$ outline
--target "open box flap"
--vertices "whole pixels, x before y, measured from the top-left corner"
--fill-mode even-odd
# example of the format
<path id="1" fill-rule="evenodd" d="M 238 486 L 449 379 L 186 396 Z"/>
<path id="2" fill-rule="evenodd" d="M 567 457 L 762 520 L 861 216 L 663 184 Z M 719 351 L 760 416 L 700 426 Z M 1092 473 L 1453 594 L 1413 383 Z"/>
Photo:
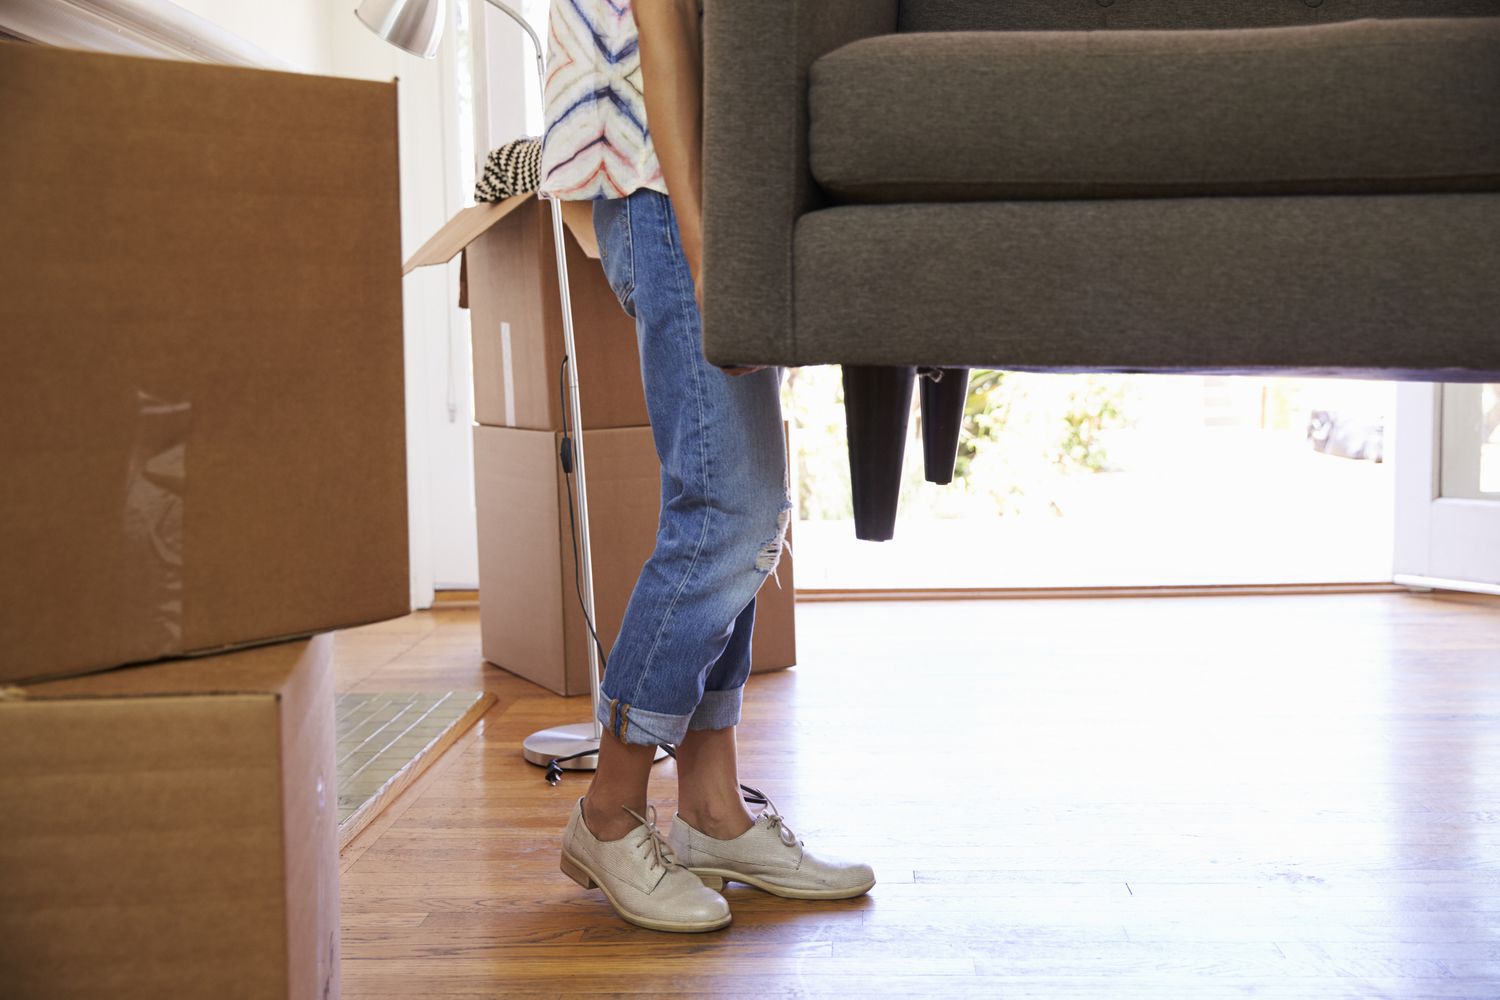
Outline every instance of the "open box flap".
<path id="1" fill-rule="evenodd" d="M 448 262 L 471 242 L 534 195 L 522 194 L 494 203 L 483 203 L 465 208 L 451 218 L 410 257 L 403 267 L 403 275 L 418 267 Z"/>
<path id="2" fill-rule="evenodd" d="M 483 203 L 465 208 L 451 218 L 409 258 L 403 267 L 403 275 L 418 267 L 446 263 L 477 238 L 528 200 L 536 198 L 536 193 L 526 193 L 492 203 Z M 592 201 L 565 201 L 562 205 L 565 224 L 587 256 L 598 259 L 599 252 L 592 224 Z"/>

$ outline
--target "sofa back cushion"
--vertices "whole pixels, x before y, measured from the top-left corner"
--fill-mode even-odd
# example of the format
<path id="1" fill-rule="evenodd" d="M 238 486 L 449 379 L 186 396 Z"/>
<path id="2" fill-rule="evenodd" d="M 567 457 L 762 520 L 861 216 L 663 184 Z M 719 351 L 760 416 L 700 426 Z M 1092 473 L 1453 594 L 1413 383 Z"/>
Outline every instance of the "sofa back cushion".
<path id="1" fill-rule="evenodd" d="M 1213 29 L 1307 25 L 1368 18 L 1500 16 L 1500 0 L 900 0 L 900 31 L 1011 30 L 1021 31 L 1125 29 L 1146 30 L 1195 28 Z"/>

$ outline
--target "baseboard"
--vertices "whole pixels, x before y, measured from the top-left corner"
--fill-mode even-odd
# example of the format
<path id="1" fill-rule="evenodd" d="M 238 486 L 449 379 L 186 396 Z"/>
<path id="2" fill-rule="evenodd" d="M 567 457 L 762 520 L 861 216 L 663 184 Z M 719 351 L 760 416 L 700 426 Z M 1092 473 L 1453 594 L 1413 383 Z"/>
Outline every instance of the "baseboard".
<path id="1" fill-rule="evenodd" d="M 440 590 L 435 590 L 433 608 L 451 609 L 456 608 L 471 608 L 478 607 L 479 595 L 477 590 Z"/>
<path id="2" fill-rule="evenodd" d="M 866 589 L 797 589 L 796 601 L 808 603 L 840 601 L 933 601 L 1108 598 L 1292 595 L 1406 592 L 1406 588 L 1392 583 L 1367 582 L 1312 584 L 1189 585 L 1169 586 L 1107 586 L 1095 587 Z"/>

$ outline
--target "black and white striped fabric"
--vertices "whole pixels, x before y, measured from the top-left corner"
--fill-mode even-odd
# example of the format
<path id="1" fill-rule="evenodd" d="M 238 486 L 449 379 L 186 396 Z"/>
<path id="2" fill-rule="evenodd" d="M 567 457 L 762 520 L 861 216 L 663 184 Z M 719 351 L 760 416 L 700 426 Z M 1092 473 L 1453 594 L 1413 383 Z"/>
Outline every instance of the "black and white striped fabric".
<path id="1" fill-rule="evenodd" d="M 537 190 L 540 180 L 541 141 L 537 138 L 526 137 L 510 141 L 488 154 L 484 168 L 475 188 L 475 200 L 479 202 L 496 202 L 512 196 Z"/>

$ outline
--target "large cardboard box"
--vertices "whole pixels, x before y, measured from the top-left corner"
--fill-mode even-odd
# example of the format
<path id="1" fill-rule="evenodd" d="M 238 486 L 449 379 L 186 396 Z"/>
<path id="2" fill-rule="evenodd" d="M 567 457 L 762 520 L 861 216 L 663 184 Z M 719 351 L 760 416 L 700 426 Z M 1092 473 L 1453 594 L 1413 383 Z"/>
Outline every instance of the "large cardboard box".
<path id="1" fill-rule="evenodd" d="M 588 636 L 576 590 L 573 542 L 568 519 L 569 486 L 558 461 L 561 433 L 477 426 L 474 430 L 482 647 L 486 660 L 562 695 L 589 694 Z M 635 579 L 654 546 L 660 503 L 660 470 L 649 427 L 586 430 L 584 434 L 597 628 L 607 653 L 616 637 Z M 767 580 L 759 595 L 753 641 L 752 670 L 761 672 L 795 664 L 793 567 L 789 549 L 784 551 L 776 576 Z"/>
<path id="2" fill-rule="evenodd" d="M 412 256 L 405 269 L 446 262 L 462 251 L 473 355 L 475 416 L 479 424 L 549 430 L 565 429 L 559 383 L 564 343 L 550 203 L 529 194 L 464 209 Z M 593 231 L 591 202 L 562 202 L 567 223 L 565 241 L 579 375 L 580 408 L 585 428 L 641 426 L 649 423 L 641 383 L 634 320 L 624 312 L 604 276 Z"/>
<path id="3" fill-rule="evenodd" d="M 192 661 L 174 661 L 5 691 L 0 701 L 0 991 L 7 997 L 46 998 L 337 998 L 339 990 L 338 884 L 331 635 Z"/>
<path id="4" fill-rule="evenodd" d="M 403 354 L 395 86 L 386 84 L 0 43 L 0 339 L 7 371 L 0 409 L 0 680 L 63 676 L 176 654 L 210 651 L 384 619 L 409 612 Z"/>

